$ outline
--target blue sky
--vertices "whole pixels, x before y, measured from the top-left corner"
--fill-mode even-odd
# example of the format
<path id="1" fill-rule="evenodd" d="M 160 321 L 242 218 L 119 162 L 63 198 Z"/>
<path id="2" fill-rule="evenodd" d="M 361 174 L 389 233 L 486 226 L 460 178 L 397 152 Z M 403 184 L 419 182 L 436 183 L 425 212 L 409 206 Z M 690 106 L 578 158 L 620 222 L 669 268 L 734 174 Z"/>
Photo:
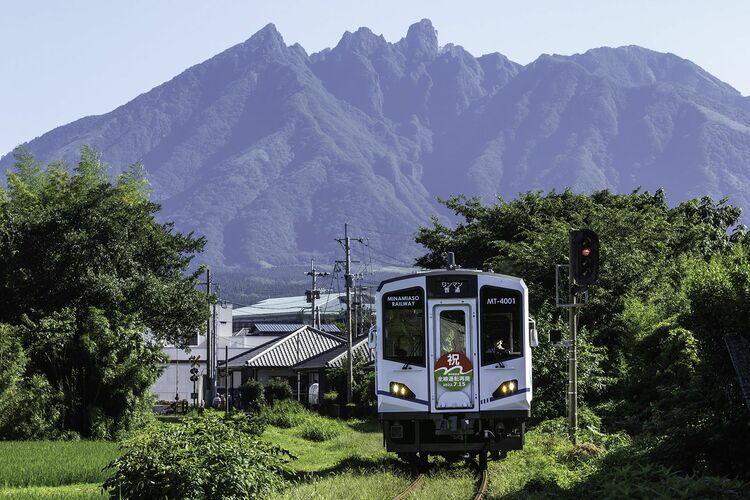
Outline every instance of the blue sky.
<path id="1" fill-rule="evenodd" d="M 299 42 L 310 53 L 336 44 L 344 31 L 366 26 L 393 42 L 403 37 L 410 23 L 429 17 L 438 31 L 439 44 L 457 43 L 476 55 L 497 51 L 524 65 L 543 53 L 570 54 L 601 46 L 638 45 L 688 58 L 745 94 L 750 95 L 750 71 L 745 52 L 750 45 L 750 1 L 635 0 L 453 1 L 432 0 L 394 1 L 322 0 L 318 1 L 140 0 L 117 2 L 94 0 L 25 0 L 0 3 L 0 154 L 53 128 L 87 115 L 105 113 L 198 63 L 247 38 L 268 23 L 273 21 L 288 44 Z"/>

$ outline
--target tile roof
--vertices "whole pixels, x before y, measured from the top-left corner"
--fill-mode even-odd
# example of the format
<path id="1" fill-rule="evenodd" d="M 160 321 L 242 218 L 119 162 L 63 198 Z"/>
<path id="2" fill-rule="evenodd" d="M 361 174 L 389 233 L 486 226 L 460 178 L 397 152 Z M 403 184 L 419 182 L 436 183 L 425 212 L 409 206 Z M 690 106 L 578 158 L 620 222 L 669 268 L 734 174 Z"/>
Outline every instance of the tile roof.
<path id="1" fill-rule="evenodd" d="M 297 330 L 272 341 L 265 345 L 247 352 L 230 360 L 230 366 L 275 367 L 290 367 L 316 356 L 344 343 L 343 339 L 334 335 L 315 329 L 309 326 L 303 326 Z"/>
<path id="2" fill-rule="evenodd" d="M 312 358 L 302 362 L 294 367 L 296 369 L 309 369 L 338 367 L 342 366 L 346 359 L 348 347 L 345 341 L 342 345 L 336 346 L 321 354 Z M 355 361 L 363 360 L 368 363 L 374 360 L 373 351 L 369 348 L 367 336 L 354 340 L 353 347 L 353 353 Z"/>
<path id="3" fill-rule="evenodd" d="M 369 347 L 368 338 L 364 336 L 361 340 L 355 341 L 352 347 L 353 349 L 353 357 L 355 362 L 364 361 L 368 363 L 374 361 L 373 351 Z M 340 354 L 327 363 L 327 367 L 337 367 L 342 366 L 347 357 L 347 350 L 345 347 Z"/>

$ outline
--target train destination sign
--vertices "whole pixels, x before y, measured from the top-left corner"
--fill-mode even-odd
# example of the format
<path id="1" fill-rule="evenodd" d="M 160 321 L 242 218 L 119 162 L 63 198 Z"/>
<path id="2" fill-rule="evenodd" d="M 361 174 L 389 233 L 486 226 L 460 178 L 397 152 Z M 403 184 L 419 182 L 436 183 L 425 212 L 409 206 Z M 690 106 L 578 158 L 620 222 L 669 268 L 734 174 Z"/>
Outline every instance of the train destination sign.
<path id="1" fill-rule="evenodd" d="M 471 383 L 473 379 L 473 366 L 469 358 L 462 353 L 458 352 L 449 352 L 440 357 L 436 363 L 434 372 L 436 381 L 448 391 L 459 391 L 463 389 Z"/>
<path id="2" fill-rule="evenodd" d="M 467 298 L 476 297 L 477 284 L 477 280 L 476 276 L 462 275 L 444 275 L 442 276 L 428 276 L 427 281 L 428 297 L 433 298 Z"/>

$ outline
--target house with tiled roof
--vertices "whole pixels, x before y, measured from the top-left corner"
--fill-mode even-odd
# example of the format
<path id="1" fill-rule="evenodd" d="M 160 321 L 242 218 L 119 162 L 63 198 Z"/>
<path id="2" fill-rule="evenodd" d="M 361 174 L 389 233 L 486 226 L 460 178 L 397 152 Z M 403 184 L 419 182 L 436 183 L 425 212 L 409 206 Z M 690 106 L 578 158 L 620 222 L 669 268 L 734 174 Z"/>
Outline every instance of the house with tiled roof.
<path id="1" fill-rule="evenodd" d="M 304 324 L 295 331 L 276 337 L 264 344 L 228 359 L 226 365 L 230 374 L 229 381 L 229 391 L 237 398 L 239 385 L 250 378 L 257 380 L 266 385 L 271 379 L 280 378 L 287 379 L 296 393 L 299 388 L 300 395 L 299 400 L 306 400 L 306 391 L 308 386 L 315 381 L 305 375 L 304 380 L 295 367 L 313 358 L 346 344 L 345 340 L 340 336 L 325 332 Z M 220 372 L 224 374 L 225 364 L 221 359 L 220 364 Z M 219 380 L 221 385 L 224 377 Z"/>
<path id="2" fill-rule="evenodd" d="M 295 365 L 294 369 L 298 374 L 301 380 L 306 380 L 311 384 L 316 382 L 319 384 L 318 389 L 318 393 L 319 397 L 332 389 L 326 376 L 326 370 L 333 368 L 340 368 L 345 366 L 348 354 L 348 343 L 346 342 L 334 347 L 329 350 Z M 374 369 L 374 353 L 369 347 L 367 335 L 354 340 L 352 348 L 354 363 L 364 362 L 370 369 Z"/>

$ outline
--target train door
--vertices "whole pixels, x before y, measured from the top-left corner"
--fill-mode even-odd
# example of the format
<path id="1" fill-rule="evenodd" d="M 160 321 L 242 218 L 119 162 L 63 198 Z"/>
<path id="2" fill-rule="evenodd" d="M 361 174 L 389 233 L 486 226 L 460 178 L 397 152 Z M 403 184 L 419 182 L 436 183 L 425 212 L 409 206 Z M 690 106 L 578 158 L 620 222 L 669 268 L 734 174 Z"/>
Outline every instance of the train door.
<path id="1" fill-rule="evenodd" d="M 458 303 L 448 303 L 448 301 L 440 301 L 432 306 L 430 322 L 430 356 L 434 374 L 430 378 L 431 410 L 436 411 L 468 411 L 478 408 L 478 382 L 475 369 L 477 358 L 476 331 L 476 304 L 474 300 L 462 300 Z"/>

